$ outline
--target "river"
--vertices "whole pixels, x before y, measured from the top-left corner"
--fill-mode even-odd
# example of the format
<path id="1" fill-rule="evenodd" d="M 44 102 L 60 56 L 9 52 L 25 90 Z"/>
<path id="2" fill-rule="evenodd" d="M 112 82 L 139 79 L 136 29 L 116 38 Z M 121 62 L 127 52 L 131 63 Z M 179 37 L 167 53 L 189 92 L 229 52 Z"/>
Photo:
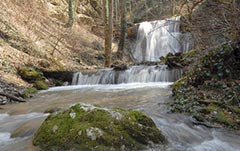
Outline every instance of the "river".
<path id="1" fill-rule="evenodd" d="M 240 133 L 236 131 L 229 131 L 225 129 L 218 128 L 207 128 L 203 126 L 193 124 L 193 119 L 186 115 L 173 113 L 169 113 L 169 109 L 166 104 L 172 101 L 172 93 L 170 85 L 182 76 L 182 69 L 171 69 L 166 65 L 147 66 L 143 65 L 138 66 L 128 67 L 125 69 L 104 69 L 93 72 L 79 72 L 74 74 L 72 82 L 73 86 L 57 87 L 51 88 L 46 91 L 40 91 L 36 96 L 25 103 L 17 104 L 10 104 L 3 106 L 0 112 L 0 151 L 35 151 L 36 149 L 31 143 L 32 137 L 43 121 L 49 115 L 45 111 L 56 111 L 63 108 L 67 108 L 73 104 L 80 103 L 98 104 L 105 107 L 121 107 L 127 109 L 139 110 L 150 116 L 169 141 L 169 145 L 165 149 L 155 148 L 150 148 L 151 151 L 220 151 L 240 151 Z M 164 20 L 140 23 L 136 40 L 132 50 L 133 59 L 138 63 L 153 61 L 159 61 L 160 56 L 164 56 L 170 52 L 172 53 L 185 52 L 193 48 L 192 36 L 187 33 L 182 34 L 180 31 L 180 17 L 177 16 Z"/>
<path id="2" fill-rule="evenodd" d="M 31 143 L 32 136 L 41 124 L 48 114 L 43 112 L 47 110 L 57 110 L 61 108 L 66 108 L 76 103 L 82 102 L 92 104 L 99 104 L 105 107 L 120 107 L 128 109 L 140 110 L 150 116 L 162 131 L 169 141 L 169 146 L 163 150 L 172 151 L 240 151 L 240 133 L 228 131 L 224 129 L 212 129 L 193 124 L 191 117 L 181 114 L 170 113 L 166 103 L 172 101 L 170 83 L 155 82 L 153 83 L 135 83 L 112 85 L 84 85 L 60 87 L 51 88 L 48 90 L 39 92 L 35 98 L 31 99 L 26 103 L 18 104 L 10 104 L 2 107 L 0 118 L 0 151 L 35 151 L 36 149 Z M 10 138 L 11 134 L 15 134 L 17 138 Z M 154 148 L 155 151 L 162 150 L 158 148 Z"/>

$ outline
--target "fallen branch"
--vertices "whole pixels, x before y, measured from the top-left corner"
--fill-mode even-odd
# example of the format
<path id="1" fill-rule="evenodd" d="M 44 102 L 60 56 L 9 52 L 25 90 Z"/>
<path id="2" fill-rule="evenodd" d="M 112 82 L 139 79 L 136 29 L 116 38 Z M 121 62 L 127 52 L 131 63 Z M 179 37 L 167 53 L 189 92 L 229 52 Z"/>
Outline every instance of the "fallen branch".
<path id="1" fill-rule="evenodd" d="M 18 102 L 27 102 L 25 100 L 12 95 L 4 93 L 5 92 L 0 92 L 0 95 L 3 96 L 4 96 L 11 99 L 12 100 Z"/>

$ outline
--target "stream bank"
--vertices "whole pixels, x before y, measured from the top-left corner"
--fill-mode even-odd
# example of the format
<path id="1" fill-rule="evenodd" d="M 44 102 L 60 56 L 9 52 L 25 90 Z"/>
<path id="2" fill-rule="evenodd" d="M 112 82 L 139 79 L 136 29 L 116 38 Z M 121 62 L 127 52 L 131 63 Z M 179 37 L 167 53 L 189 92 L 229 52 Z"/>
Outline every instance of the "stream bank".
<path id="1" fill-rule="evenodd" d="M 240 71 L 240 47 L 239 43 L 227 43 L 218 48 L 210 50 L 199 59 L 198 64 L 192 65 L 190 64 L 184 76 L 176 82 L 173 86 L 173 94 L 175 101 L 171 104 L 173 112 L 183 112 L 188 113 L 192 115 L 200 122 L 210 122 L 213 127 L 219 127 L 224 126 L 233 129 L 240 130 L 240 77 L 239 79 Z"/>

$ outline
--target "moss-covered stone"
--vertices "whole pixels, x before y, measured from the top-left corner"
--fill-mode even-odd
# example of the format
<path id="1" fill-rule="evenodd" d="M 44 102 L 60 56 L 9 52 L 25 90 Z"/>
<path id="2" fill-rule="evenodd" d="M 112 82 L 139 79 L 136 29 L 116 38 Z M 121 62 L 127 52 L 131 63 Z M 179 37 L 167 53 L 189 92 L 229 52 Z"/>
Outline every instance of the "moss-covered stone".
<path id="1" fill-rule="evenodd" d="M 34 145 L 39 146 L 41 150 L 55 151 L 56 150 L 61 151 L 65 151 L 69 150 L 73 151 L 82 150 L 98 150 L 102 151 L 109 150 L 138 150 L 143 148 L 151 142 L 159 144 L 166 144 L 166 140 L 154 123 L 150 118 L 138 111 L 129 111 L 121 109 L 109 109 L 83 104 L 78 104 L 65 111 L 58 112 L 57 114 L 53 114 L 48 117 L 39 129 L 35 136 L 33 141 Z"/>
<path id="2" fill-rule="evenodd" d="M 43 80 L 44 78 L 43 73 L 35 70 L 35 69 L 28 67 L 21 67 L 23 68 L 19 68 L 18 71 L 19 74 L 22 78 L 23 79 L 27 81 L 28 82 L 33 82 L 37 80 Z"/>
<path id="3" fill-rule="evenodd" d="M 39 90 L 44 90 L 48 89 L 48 85 L 43 81 L 37 80 L 39 81 L 35 81 L 34 84 L 34 86 Z"/>
<path id="4" fill-rule="evenodd" d="M 33 87 L 31 87 L 27 88 L 26 90 L 24 90 L 22 94 L 23 98 L 27 98 L 32 97 L 33 94 L 37 92 L 37 89 Z"/>

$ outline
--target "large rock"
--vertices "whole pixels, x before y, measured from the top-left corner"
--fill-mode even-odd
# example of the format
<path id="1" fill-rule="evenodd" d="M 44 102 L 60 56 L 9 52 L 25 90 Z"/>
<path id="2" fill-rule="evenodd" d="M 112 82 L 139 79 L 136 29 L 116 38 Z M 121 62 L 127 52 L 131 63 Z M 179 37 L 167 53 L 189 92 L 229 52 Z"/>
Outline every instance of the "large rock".
<path id="1" fill-rule="evenodd" d="M 46 150 L 51 151 L 56 150 L 60 151 L 62 150 L 66 151 L 71 150 L 71 151 L 84 150 L 136 150 L 142 149 L 151 143 L 162 144 L 166 143 L 165 137 L 161 133 L 154 123 L 151 118 L 150 118 L 138 111 L 129 111 L 121 109 L 110 109 L 102 108 L 90 105 L 82 104 L 78 104 L 65 111 L 58 112 L 57 114 L 53 114 L 48 117 L 39 129 L 35 136 L 33 141 L 34 145 L 39 146 L 40 150 Z"/>
<path id="2" fill-rule="evenodd" d="M 33 82 L 37 80 L 44 80 L 45 78 L 43 75 L 43 73 L 32 68 L 28 67 L 23 67 L 18 69 L 18 73 L 22 78 L 23 79 L 29 82 Z"/>
<path id="3" fill-rule="evenodd" d="M 135 24 L 137 25 L 134 25 L 128 28 L 127 30 L 127 34 L 128 38 L 135 38 L 133 39 L 137 38 L 138 28 L 139 28 L 139 24 Z"/>

